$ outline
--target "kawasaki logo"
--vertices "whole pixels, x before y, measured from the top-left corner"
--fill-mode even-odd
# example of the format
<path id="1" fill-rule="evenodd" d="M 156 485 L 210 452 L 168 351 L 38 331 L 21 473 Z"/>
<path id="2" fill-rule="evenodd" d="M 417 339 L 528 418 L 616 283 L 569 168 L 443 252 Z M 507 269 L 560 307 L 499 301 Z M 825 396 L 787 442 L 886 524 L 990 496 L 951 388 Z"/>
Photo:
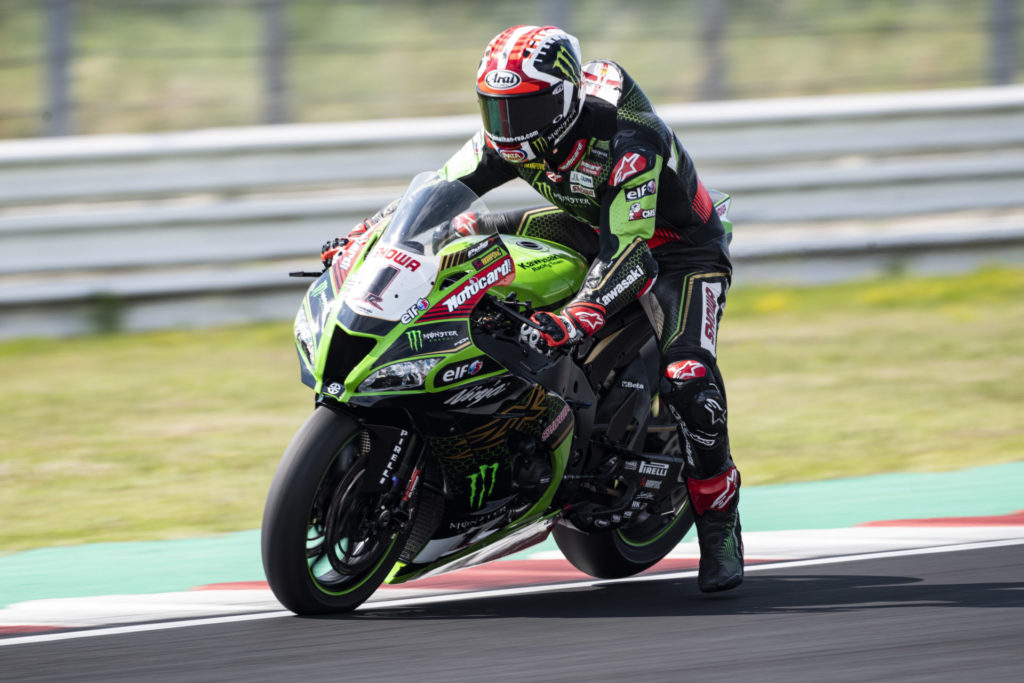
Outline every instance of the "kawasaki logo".
<path id="1" fill-rule="evenodd" d="M 607 293 L 598 298 L 598 302 L 606 307 L 619 295 L 630 287 L 634 283 L 643 277 L 643 270 L 640 266 L 636 266 L 626 274 L 625 278 L 618 283 Z"/>
<path id="2" fill-rule="evenodd" d="M 472 278 L 457 292 L 449 297 L 443 302 L 449 313 L 453 313 L 461 306 L 483 293 L 486 289 L 512 274 L 513 268 L 511 259 L 506 258 L 485 274 Z"/>
<path id="3" fill-rule="evenodd" d="M 499 467 L 499 463 L 493 463 L 489 465 L 480 465 L 478 473 L 474 474 L 468 476 L 470 487 L 470 506 L 475 509 L 483 507 L 486 496 L 490 495 L 493 491 L 495 485 L 497 472 Z"/>

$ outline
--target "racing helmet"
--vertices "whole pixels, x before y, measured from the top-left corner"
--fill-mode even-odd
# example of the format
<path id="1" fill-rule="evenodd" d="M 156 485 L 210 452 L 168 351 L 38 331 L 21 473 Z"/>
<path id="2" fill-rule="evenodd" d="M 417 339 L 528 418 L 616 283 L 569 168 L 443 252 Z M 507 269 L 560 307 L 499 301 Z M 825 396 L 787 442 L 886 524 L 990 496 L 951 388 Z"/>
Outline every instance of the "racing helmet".
<path id="1" fill-rule="evenodd" d="M 486 48 L 478 70 L 476 87 L 487 143 L 510 163 L 521 163 L 538 159 L 555 145 L 579 117 L 584 96 L 579 42 L 575 37 L 554 26 L 514 26 L 497 35 Z"/>

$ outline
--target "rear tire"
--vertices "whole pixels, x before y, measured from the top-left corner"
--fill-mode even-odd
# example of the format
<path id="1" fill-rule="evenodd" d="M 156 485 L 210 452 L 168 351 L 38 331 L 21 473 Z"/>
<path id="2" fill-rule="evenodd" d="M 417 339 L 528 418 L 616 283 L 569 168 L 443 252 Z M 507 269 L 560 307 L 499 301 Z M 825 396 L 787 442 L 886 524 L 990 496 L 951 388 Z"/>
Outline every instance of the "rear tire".
<path id="1" fill-rule="evenodd" d="M 354 418 L 322 406 L 317 408 L 291 441 L 274 475 L 263 514 L 261 544 L 264 570 L 273 593 L 285 607 L 300 615 L 351 611 L 366 600 L 381 584 L 397 561 L 407 534 L 390 526 L 382 527 L 373 519 L 380 495 L 364 492 L 360 486 L 368 459 L 360 450 L 359 439 L 361 427 Z"/>
<path id="2" fill-rule="evenodd" d="M 683 538 L 695 522 L 685 482 L 670 493 L 670 515 L 649 515 L 639 518 L 627 527 L 598 532 L 586 533 L 573 527 L 558 525 L 553 532 L 557 545 L 568 560 L 578 569 L 589 575 L 599 578 L 620 578 L 633 575 L 648 569 L 666 556 Z M 679 434 L 674 432 L 667 435 L 661 433 L 648 435 L 645 449 L 651 452 L 660 452 L 676 456 L 680 455 Z M 664 414 L 657 424 L 672 424 L 668 416 Z"/>
<path id="3" fill-rule="evenodd" d="M 636 574 L 649 568 L 665 557 L 682 539 L 693 524 L 692 510 L 687 499 L 682 507 L 670 521 L 656 531 L 646 533 L 633 527 L 592 533 L 586 533 L 567 526 L 557 526 L 553 532 L 557 545 L 565 556 L 577 569 L 597 578 L 620 578 Z"/>

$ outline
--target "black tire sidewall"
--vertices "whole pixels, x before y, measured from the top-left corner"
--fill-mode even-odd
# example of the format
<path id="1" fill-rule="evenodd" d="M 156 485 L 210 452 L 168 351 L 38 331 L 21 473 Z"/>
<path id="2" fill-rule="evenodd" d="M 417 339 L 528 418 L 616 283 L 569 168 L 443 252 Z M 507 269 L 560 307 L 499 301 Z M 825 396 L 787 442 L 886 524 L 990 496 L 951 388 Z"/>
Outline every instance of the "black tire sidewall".
<path id="1" fill-rule="evenodd" d="M 361 427 L 354 417 L 320 405 L 296 433 L 281 459 L 269 490 L 262 520 L 261 548 L 264 571 L 274 595 L 287 608 L 298 614 L 318 614 L 353 610 L 374 592 L 390 571 L 401 550 L 401 542 L 394 542 L 382 560 L 360 584 L 341 595 L 332 595 L 319 588 L 310 572 L 306 556 L 306 536 L 313 499 L 328 468 L 344 447 L 356 437 Z"/>
<path id="2" fill-rule="evenodd" d="M 650 568 L 674 549 L 693 525 L 692 509 L 688 500 L 675 519 L 671 528 L 647 543 L 633 544 L 626 542 L 618 530 L 587 533 L 572 527 L 561 525 L 555 527 L 553 535 L 559 548 L 565 556 L 577 569 L 597 578 L 620 578 L 633 575 Z"/>

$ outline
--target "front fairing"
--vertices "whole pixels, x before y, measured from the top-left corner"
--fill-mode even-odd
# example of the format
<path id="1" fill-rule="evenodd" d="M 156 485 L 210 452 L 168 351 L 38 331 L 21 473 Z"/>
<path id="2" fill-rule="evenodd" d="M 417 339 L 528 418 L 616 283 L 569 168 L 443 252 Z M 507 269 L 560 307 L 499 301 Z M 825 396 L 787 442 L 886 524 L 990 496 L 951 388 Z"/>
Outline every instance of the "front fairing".
<path id="1" fill-rule="evenodd" d="M 469 330 L 469 313 L 490 287 L 510 284 L 515 274 L 514 262 L 497 234 L 481 234 L 465 237 L 451 231 L 450 219 L 463 211 L 486 212 L 484 205 L 464 186 L 425 173 L 415 179 L 385 229 L 368 240 L 365 249 L 347 271 L 338 262 L 310 287 L 294 322 L 303 381 L 322 396 L 343 402 L 367 403 L 398 394 L 435 392 L 504 373 L 505 369 L 474 347 Z"/>

